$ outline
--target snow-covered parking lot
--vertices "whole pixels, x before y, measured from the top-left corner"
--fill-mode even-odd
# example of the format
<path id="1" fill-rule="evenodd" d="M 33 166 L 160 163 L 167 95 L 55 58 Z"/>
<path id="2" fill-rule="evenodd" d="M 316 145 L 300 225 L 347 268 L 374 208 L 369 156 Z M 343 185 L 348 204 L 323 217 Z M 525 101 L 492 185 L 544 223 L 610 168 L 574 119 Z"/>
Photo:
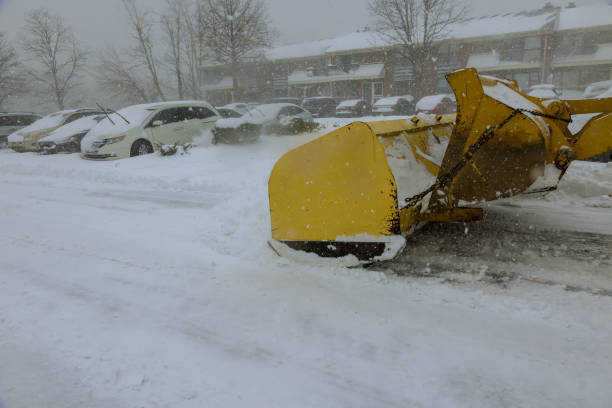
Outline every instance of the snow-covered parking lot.
<path id="1" fill-rule="evenodd" d="M 436 225 L 423 228 L 398 260 L 368 269 L 347 269 L 330 263 L 305 263 L 279 257 L 268 247 L 269 227 L 267 180 L 273 164 L 283 153 L 331 129 L 334 120 L 326 120 L 327 127 L 314 134 L 281 137 L 265 136 L 255 143 L 237 146 L 200 146 L 183 156 L 163 157 L 157 154 L 112 162 L 90 162 L 73 155 L 44 156 L 0 150 L 0 407 L 402 407 L 612 407 L 612 164 L 574 163 L 557 191 L 544 198 L 520 198 L 489 206 L 485 222 L 469 225 Z"/>

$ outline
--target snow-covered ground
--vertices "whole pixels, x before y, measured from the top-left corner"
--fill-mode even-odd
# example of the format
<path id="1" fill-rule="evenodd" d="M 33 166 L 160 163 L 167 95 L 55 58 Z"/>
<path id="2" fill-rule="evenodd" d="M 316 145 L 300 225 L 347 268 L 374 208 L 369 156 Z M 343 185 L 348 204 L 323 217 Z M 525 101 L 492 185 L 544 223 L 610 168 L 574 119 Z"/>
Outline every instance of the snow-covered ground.
<path id="1" fill-rule="evenodd" d="M 430 225 L 419 231 L 399 260 L 367 269 L 307 264 L 277 257 L 267 244 L 269 229 L 267 179 L 274 162 L 285 152 L 348 120 L 329 119 L 318 133 L 296 136 L 267 136 L 250 145 L 196 147 L 183 156 L 162 157 L 158 154 L 112 162 L 90 162 L 73 155 L 40 156 L 0 150 L 0 406 L 5 408 L 38 407 L 528 407 L 611 407 L 612 399 L 612 164 L 574 163 L 557 191 L 544 198 L 521 198 L 490 205 L 485 222 L 465 225 Z"/>

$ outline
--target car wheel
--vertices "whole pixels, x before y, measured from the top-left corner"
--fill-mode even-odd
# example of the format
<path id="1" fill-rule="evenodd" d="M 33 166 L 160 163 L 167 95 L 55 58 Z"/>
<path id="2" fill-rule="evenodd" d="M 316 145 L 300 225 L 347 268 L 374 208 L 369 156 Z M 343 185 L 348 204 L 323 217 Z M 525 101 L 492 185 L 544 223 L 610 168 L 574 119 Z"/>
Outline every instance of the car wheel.
<path id="1" fill-rule="evenodd" d="M 137 156 L 153 153 L 153 148 L 151 144 L 147 141 L 143 139 L 140 139 L 133 143 L 133 144 L 131 148 L 130 156 L 132 157 Z"/>

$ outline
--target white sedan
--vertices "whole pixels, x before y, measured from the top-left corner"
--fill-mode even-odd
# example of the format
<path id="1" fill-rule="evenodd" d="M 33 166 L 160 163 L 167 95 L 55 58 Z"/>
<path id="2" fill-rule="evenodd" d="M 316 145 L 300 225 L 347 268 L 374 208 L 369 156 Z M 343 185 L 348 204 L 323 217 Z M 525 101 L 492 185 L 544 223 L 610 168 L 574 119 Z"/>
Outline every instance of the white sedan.
<path id="1" fill-rule="evenodd" d="M 200 101 L 177 101 L 136 105 L 124 108 L 117 112 L 111 113 L 87 134 L 81 142 L 82 158 L 96 160 L 108 160 L 117 159 L 152 153 L 156 149 L 167 144 L 186 144 L 192 141 L 193 137 L 199 136 L 204 130 L 213 128 L 220 116 L 218 112 L 210 104 Z"/>

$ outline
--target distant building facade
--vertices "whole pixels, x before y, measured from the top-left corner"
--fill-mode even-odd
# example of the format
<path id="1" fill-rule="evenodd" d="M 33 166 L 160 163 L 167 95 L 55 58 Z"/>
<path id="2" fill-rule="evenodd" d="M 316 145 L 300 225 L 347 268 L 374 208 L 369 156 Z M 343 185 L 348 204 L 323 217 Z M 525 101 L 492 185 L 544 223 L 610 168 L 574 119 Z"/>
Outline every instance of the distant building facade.
<path id="1" fill-rule="evenodd" d="M 569 98 L 580 96 L 587 85 L 594 82 L 612 79 L 612 4 L 577 7 L 571 2 L 567 7 L 554 7 L 549 4 L 538 10 L 473 18 L 450 28 L 446 38 L 436 43 L 436 52 L 430 68 L 426 88 L 430 94 L 450 92 L 445 75 L 458 69 L 469 67 L 477 68 L 480 73 L 516 80 L 522 89 L 541 83 L 553 83 Z M 362 98 L 373 102 L 386 96 L 411 94 L 413 83 L 412 67 L 403 54 L 400 46 L 388 43 L 375 31 L 363 31 L 332 39 L 277 47 L 267 50 L 259 59 L 246 63 L 239 79 L 239 95 L 233 95 L 233 82 L 227 67 L 210 65 L 202 68 L 205 95 L 208 100 L 217 105 L 239 100 L 263 102 L 282 97 L 330 96 L 340 100 Z"/>

